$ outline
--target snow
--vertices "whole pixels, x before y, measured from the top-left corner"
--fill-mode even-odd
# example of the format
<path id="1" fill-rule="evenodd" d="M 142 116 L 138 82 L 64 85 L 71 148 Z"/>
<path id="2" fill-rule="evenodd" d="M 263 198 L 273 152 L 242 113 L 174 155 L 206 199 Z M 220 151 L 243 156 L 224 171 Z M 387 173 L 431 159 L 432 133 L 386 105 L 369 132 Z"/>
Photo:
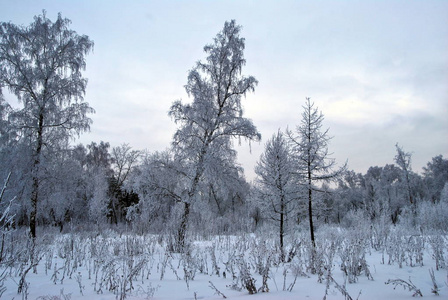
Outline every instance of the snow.
<path id="1" fill-rule="evenodd" d="M 119 299 L 119 293 L 114 293 L 103 286 L 102 293 L 97 293 L 100 282 L 95 280 L 95 270 L 99 278 L 106 273 L 107 262 L 113 263 L 115 276 L 104 277 L 115 282 L 122 282 L 129 272 L 128 266 L 135 266 L 144 259 L 143 266 L 132 280 L 133 289 L 126 293 L 126 299 L 224 299 L 211 287 L 211 283 L 228 299 L 249 299 L 253 300 L 276 299 L 324 299 L 327 281 L 318 282 L 319 276 L 304 269 L 306 276 L 299 276 L 291 292 L 285 290 L 294 280 L 294 264 L 303 266 L 306 261 L 306 244 L 301 248 L 290 263 L 282 263 L 276 260 L 273 240 L 254 235 L 228 236 L 218 236 L 205 240 L 198 240 L 191 244 L 189 256 L 167 251 L 169 243 L 163 236 L 149 235 L 143 236 L 108 233 L 103 235 L 69 234 L 55 236 L 51 242 L 38 248 L 40 260 L 35 274 L 32 269 L 25 278 L 29 285 L 27 299 L 81 299 L 106 300 Z M 447 269 L 436 270 L 435 261 L 432 257 L 432 249 L 427 242 L 423 251 L 423 266 L 414 262 L 412 268 L 406 259 L 401 269 L 396 262 L 388 265 L 388 255 L 384 254 L 385 264 L 382 263 L 382 252 L 376 251 L 370 247 L 366 248 L 365 258 L 374 280 L 370 280 L 362 272 L 357 278 L 357 283 L 345 284 L 350 297 L 366 300 L 372 299 L 411 299 L 413 293 L 398 286 L 395 290 L 393 285 L 384 283 L 390 279 L 411 280 L 414 285 L 420 289 L 425 299 L 435 297 L 431 292 L 433 285 L 428 271 L 433 268 L 439 288 L 440 299 L 448 299 L 448 276 Z M 237 282 L 237 287 L 242 288 L 241 280 L 233 280 L 231 273 L 224 264 L 234 260 L 234 267 L 243 263 L 247 264 L 258 289 L 262 284 L 262 276 L 255 271 L 256 263 L 267 264 L 265 259 L 271 259 L 268 282 L 269 292 L 250 295 L 244 288 L 239 290 L 230 287 Z M 26 299 L 25 295 L 17 294 L 17 288 L 20 280 L 18 262 L 11 269 L 11 277 L 6 280 L 6 290 L 1 299 Z M 340 267 L 342 263 L 341 256 L 336 253 L 333 259 L 332 277 L 341 287 L 346 279 Z M 328 291 L 327 299 L 345 299 L 332 282 Z M 185 281 L 185 270 L 193 271 L 194 280 Z M 219 270 L 219 277 L 213 263 L 214 259 Z M 338 247 L 347 241 L 339 239 Z M 332 253 L 327 246 L 323 253 Z M 286 278 L 283 276 L 285 268 L 288 272 Z M 330 244 L 324 241 L 323 247 Z M 445 256 L 447 251 L 445 238 Z M 96 262 L 100 267 L 94 268 Z"/>

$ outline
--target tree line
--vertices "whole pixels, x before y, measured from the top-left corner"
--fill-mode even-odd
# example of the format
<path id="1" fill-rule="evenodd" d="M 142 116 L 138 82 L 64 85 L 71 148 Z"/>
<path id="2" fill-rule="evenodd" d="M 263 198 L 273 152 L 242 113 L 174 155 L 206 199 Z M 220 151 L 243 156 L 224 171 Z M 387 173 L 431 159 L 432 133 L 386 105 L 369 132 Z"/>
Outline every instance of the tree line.
<path id="1" fill-rule="evenodd" d="M 410 154 L 397 144 L 395 162 L 382 167 L 371 167 L 365 175 L 348 170 L 347 164 L 338 167 L 329 150 L 330 135 L 323 125 L 324 115 L 308 97 L 304 103 L 301 117 L 295 129 L 280 130 L 269 139 L 255 169 L 257 177 L 253 183 L 246 182 L 243 170 L 236 160 L 236 152 L 233 145 L 237 140 L 260 141 L 261 135 L 252 121 L 244 116 L 242 101 L 247 94 L 254 91 L 258 81 L 252 76 L 243 76 L 245 39 L 240 36 L 241 28 L 234 20 L 227 22 L 210 44 L 204 47 L 205 59 L 197 62 L 188 74 L 186 88 L 191 102 L 174 101 L 168 114 L 177 125 L 171 144 L 165 151 L 152 152 L 135 150 L 128 144 L 112 147 L 104 141 L 73 145 L 71 140 L 89 129 L 92 122 L 88 115 L 95 111 L 84 99 L 87 80 L 81 75 L 86 66 L 85 57 L 93 48 L 93 42 L 86 35 L 79 35 L 68 27 L 71 21 L 59 15 L 53 23 L 44 12 L 26 27 L 4 22 L 0 24 L 0 177 L 3 183 L 0 206 L 1 211 L 11 206 L 15 226 L 28 226 L 31 237 L 36 238 L 36 229 L 42 226 L 58 226 L 60 230 L 79 229 L 110 224 L 128 226 L 138 232 L 162 232 L 172 234 L 174 250 L 182 251 L 191 233 L 225 234 L 275 228 L 282 250 L 284 237 L 305 224 L 313 244 L 315 228 L 324 224 L 335 223 L 350 226 L 359 219 L 394 224 L 401 221 L 431 229 L 448 228 L 444 216 L 448 211 L 448 161 L 440 155 L 430 160 L 421 175 L 412 171 Z M 22 107 L 15 109 L 3 98 L 2 89 L 6 89 L 20 101 Z M 430 212 L 433 217 L 429 221 L 423 217 Z"/>

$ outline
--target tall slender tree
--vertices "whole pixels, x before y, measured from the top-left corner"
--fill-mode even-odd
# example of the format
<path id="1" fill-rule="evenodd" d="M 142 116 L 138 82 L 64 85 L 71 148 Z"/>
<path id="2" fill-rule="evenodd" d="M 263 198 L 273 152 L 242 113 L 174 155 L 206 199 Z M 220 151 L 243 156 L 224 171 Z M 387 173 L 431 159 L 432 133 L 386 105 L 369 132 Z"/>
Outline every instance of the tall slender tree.
<path id="1" fill-rule="evenodd" d="M 209 168 L 220 163 L 226 164 L 235 158 L 235 154 L 232 145 L 233 138 L 245 138 L 251 140 L 259 140 L 261 136 L 251 120 L 243 117 L 242 98 L 249 92 L 254 91 L 257 81 L 253 76 L 246 77 L 241 75 L 242 69 L 246 62 L 243 55 L 245 40 L 239 36 L 241 27 L 233 20 L 229 22 L 225 22 L 223 30 L 215 37 L 213 43 L 204 47 L 204 51 L 207 55 L 206 61 L 199 61 L 189 73 L 186 88 L 188 95 L 193 98 L 193 103 L 184 103 L 177 101 L 171 106 L 169 114 L 180 127 L 176 131 L 173 140 L 173 148 L 177 157 L 181 157 L 184 164 L 185 194 L 181 199 L 184 207 L 178 234 L 179 247 L 184 247 L 187 226 L 191 203 L 195 201 L 200 183 Z"/>
<path id="2" fill-rule="evenodd" d="M 296 196 L 297 189 L 293 187 L 293 166 L 291 162 L 291 154 L 289 145 L 282 132 L 280 131 L 266 142 L 265 150 L 255 168 L 257 176 L 256 181 L 259 187 L 260 195 L 264 203 L 264 213 L 266 213 L 278 224 L 279 230 L 279 240 L 282 262 L 285 258 L 284 251 L 284 237 L 286 233 L 287 216 L 292 212 L 293 207 L 292 203 Z"/>
<path id="3" fill-rule="evenodd" d="M 64 18 L 59 14 L 54 23 L 48 19 L 44 10 L 42 15 L 36 16 L 33 21 L 28 27 L 2 22 L 0 26 L 0 85 L 7 86 L 23 105 L 23 108 L 18 110 L 13 114 L 17 125 L 24 135 L 31 141 L 32 155 L 31 211 L 29 216 L 30 232 L 32 237 L 36 238 L 36 224 L 37 206 L 39 198 L 40 168 L 42 151 L 56 140 L 66 139 L 89 129 L 92 120 L 86 114 L 94 112 L 88 103 L 83 101 L 87 82 L 80 72 L 86 67 L 85 56 L 93 48 L 93 43 L 86 35 L 79 35 L 69 28 L 70 20 Z"/>
<path id="4" fill-rule="evenodd" d="M 317 184 L 337 180 L 346 168 L 346 164 L 335 171 L 336 165 L 335 159 L 331 158 L 328 149 L 328 144 L 331 139 L 328 135 L 328 129 L 323 131 L 322 129 L 324 117 L 322 113 L 314 105 L 308 97 L 303 108 L 301 124 L 296 127 L 295 132 L 288 130 L 286 131 L 292 146 L 296 169 L 299 183 L 305 185 L 308 196 L 308 212 L 311 242 L 315 247 L 315 240 L 313 220 L 313 192 L 318 192 L 321 190 Z"/>

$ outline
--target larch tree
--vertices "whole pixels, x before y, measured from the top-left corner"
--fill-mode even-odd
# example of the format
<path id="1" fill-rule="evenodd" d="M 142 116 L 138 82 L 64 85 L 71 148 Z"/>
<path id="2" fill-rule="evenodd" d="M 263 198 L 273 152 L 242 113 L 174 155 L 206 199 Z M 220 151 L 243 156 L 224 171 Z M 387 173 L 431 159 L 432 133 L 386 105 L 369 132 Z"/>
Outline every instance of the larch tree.
<path id="1" fill-rule="evenodd" d="M 84 99 L 87 82 L 80 72 L 86 68 L 85 56 L 93 49 L 93 43 L 86 35 L 79 35 L 69 28 L 71 21 L 59 15 L 54 23 L 47 18 L 44 10 L 42 15 L 36 16 L 33 21 L 28 27 L 20 26 L 7 22 L 0 23 L 0 85 L 6 86 L 19 100 L 23 104 L 23 108 L 15 111 L 13 115 L 16 125 L 25 136 L 31 141 L 32 153 L 31 210 L 29 220 L 31 237 L 36 238 L 36 218 L 39 198 L 40 168 L 42 151 L 56 140 L 67 139 L 89 129 L 92 120 L 86 116 L 94 111 Z"/>
<path id="2" fill-rule="evenodd" d="M 207 55 L 205 61 L 199 61 L 188 75 L 188 81 L 185 87 L 189 96 L 193 98 L 192 103 L 184 103 L 177 101 L 172 104 L 169 114 L 179 126 L 174 135 L 172 144 L 175 154 L 184 163 L 182 175 L 185 180 L 185 194 L 180 198 L 183 205 L 183 212 L 178 232 L 178 243 L 181 249 L 184 245 L 191 204 L 195 201 L 198 195 L 198 189 L 201 181 L 208 170 L 221 163 L 226 164 L 235 157 L 232 145 L 234 138 L 244 138 L 257 141 L 262 137 L 250 119 L 243 117 L 242 97 L 256 88 L 257 80 L 252 76 L 242 76 L 242 69 L 246 62 L 243 55 L 245 40 L 239 35 L 241 27 L 233 20 L 229 22 L 225 22 L 223 30 L 215 37 L 213 43 L 204 47 L 204 51 Z"/>
<path id="3" fill-rule="evenodd" d="M 297 176 L 299 184 L 304 185 L 307 191 L 308 205 L 308 212 L 311 242 L 315 248 L 315 241 L 313 219 L 313 192 L 317 192 L 321 191 L 318 185 L 320 183 L 336 181 L 346 168 L 346 164 L 335 171 L 336 165 L 335 159 L 331 158 L 328 148 L 328 144 L 331 139 L 328 135 L 328 130 L 322 130 L 324 116 L 314 105 L 309 98 L 306 98 L 306 102 L 303 108 L 301 124 L 297 126 L 295 131 L 287 130 L 287 134 L 291 143 Z"/>
<path id="4" fill-rule="evenodd" d="M 255 172 L 257 175 L 256 182 L 259 188 L 260 195 L 264 204 L 265 212 L 278 224 L 279 230 L 279 239 L 281 255 L 281 259 L 283 262 L 285 258 L 284 251 L 284 237 L 286 233 L 287 216 L 292 212 L 293 207 L 292 203 L 295 199 L 297 190 L 293 185 L 293 167 L 291 159 L 291 151 L 289 145 L 282 132 L 278 131 L 271 139 L 267 141 L 264 152 L 261 156 L 255 168 Z"/>

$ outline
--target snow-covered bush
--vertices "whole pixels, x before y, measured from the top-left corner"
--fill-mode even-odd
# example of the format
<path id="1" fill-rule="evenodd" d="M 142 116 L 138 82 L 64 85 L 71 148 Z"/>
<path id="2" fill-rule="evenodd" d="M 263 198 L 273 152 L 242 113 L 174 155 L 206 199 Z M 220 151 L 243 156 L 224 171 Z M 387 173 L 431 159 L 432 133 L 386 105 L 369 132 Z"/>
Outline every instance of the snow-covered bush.
<path id="1" fill-rule="evenodd" d="M 354 283 L 358 281 L 358 278 L 363 272 L 368 279 L 373 280 L 373 278 L 366 260 L 366 250 L 368 246 L 368 242 L 365 240 L 357 238 L 352 238 L 348 236 L 340 245 L 338 251 L 341 261 L 340 267 L 347 279 L 349 283 Z"/>
<path id="2" fill-rule="evenodd" d="M 423 259 L 425 247 L 425 238 L 420 234 L 411 228 L 406 228 L 400 225 L 393 228 L 392 229 L 386 243 L 386 252 L 389 257 L 388 264 L 392 264 L 397 263 L 400 268 L 405 264 L 412 267 L 418 265 L 423 267 Z"/>
<path id="3" fill-rule="evenodd" d="M 390 234 L 390 230 L 392 225 L 391 218 L 383 213 L 376 219 L 372 222 L 371 227 L 371 244 L 372 248 L 378 251 L 382 251 L 384 253 L 387 240 Z"/>
<path id="4" fill-rule="evenodd" d="M 435 232 L 435 233 L 427 238 L 428 242 L 430 246 L 432 257 L 433 258 L 435 262 L 436 270 L 447 267 L 447 263 L 445 259 L 445 254 L 448 254 L 448 249 L 447 251 L 448 246 L 448 242 L 444 236 Z"/>
<path id="5" fill-rule="evenodd" d="M 239 281 L 240 281 L 243 288 L 247 290 L 249 294 L 254 294 L 258 291 L 255 285 L 256 281 L 251 273 L 251 268 L 249 264 L 242 259 L 241 258 L 238 262 L 239 272 Z"/>

